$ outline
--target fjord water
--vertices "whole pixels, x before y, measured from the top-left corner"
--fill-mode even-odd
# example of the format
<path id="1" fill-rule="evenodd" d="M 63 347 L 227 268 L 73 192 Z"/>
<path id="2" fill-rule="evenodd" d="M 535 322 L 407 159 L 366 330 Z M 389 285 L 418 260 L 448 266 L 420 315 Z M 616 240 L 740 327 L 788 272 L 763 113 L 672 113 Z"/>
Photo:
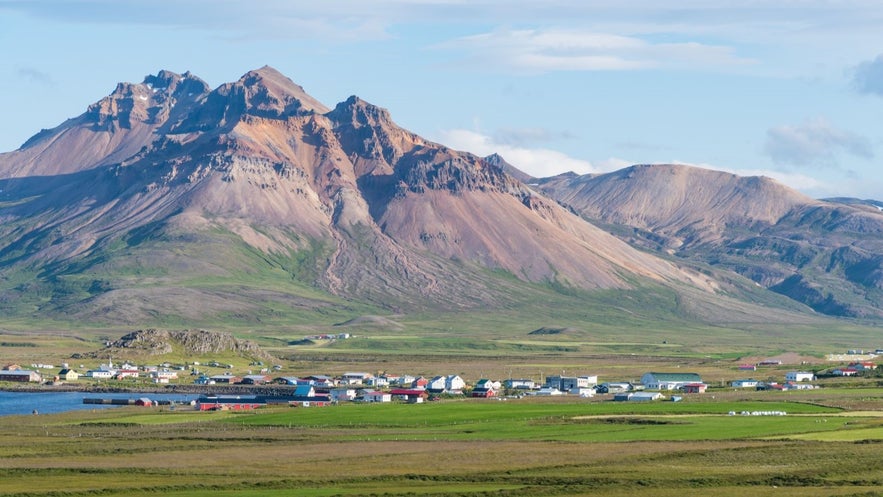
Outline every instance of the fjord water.
<path id="1" fill-rule="evenodd" d="M 103 404 L 84 404 L 82 399 L 89 398 L 116 399 L 137 399 L 143 397 L 156 401 L 161 400 L 165 401 L 188 402 L 196 399 L 197 395 L 189 394 L 162 394 L 130 392 L 126 393 L 57 392 L 20 392 L 0 391 L 0 416 L 27 414 L 37 413 L 42 414 L 58 413 L 76 410 L 89 410 L 119 407 L 119 405 Z"/>

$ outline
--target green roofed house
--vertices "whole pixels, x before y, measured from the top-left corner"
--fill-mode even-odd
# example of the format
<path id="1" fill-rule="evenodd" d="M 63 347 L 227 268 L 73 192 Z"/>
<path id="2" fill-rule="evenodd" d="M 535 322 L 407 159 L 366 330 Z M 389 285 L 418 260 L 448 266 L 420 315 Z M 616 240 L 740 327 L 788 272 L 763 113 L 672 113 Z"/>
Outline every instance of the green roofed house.
<path id="1" fill-rule="evenodd" d="M 696 383 L 702 383 L 701 377 L 695 373 L 672 373 L 648 372 L 643 375 L 640 382 L 649 390 L 672 390 L 679 389 L 685 385 Z"/>

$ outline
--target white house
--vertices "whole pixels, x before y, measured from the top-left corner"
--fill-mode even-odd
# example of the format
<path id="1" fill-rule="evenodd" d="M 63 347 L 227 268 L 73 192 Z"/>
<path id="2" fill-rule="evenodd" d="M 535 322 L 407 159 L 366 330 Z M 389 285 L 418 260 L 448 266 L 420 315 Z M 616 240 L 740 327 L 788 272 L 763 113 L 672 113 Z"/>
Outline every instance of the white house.
<path id="1" fill-rule="evenodd" d="M 426 385 L 425 389 L 435 392 L 443 392 L 446 387 L 446 376 L 434 376 Z"/>
<path id="2" fill-rule="evenodd" d="M 330 390 L 330 397 L 332 401 L 343 402 L 353 401 L 356 397 L 356 390 L 352 388 L 339 387 L 341 388 L 334 388 Z"/>
<path id="3" fill-rule="evenodd" d="M 735 388 L 755 388 L 759 385 L 759 381 L 754 379 L 741 379 L 739 380 L 735 380 L 731 382 L 731 386 Z"/>
<path id="4" fill-rule="evenodd" d="M 447 392 L 458 393 L 464 389 L 466 385 L 465 381 L 458 375 L 450 375 L 445 378 L 445 389 Z"/>
<path id="5" fill-rule="evenodd" d="M 105 370 L 100 369 L 96 370 L 88 370 L 85 376 L 95 379 L 111 379 L 116 374 L 116 370 Z"/>
<path id="6" fill-rule="evenodd" d="M 798 382 L 805 381 L 812 381 L 816 380 L 815 375 L 811 372 L 786 372 L 786 381 Z"/>
<path id="7" fill-rule="evenodd" d="M 649 372 L 642 375 L 641 382 L 648 390 L 673 390 L 682 388 L 685 385 L 695 383 L 703 383 L 700 376 L 695 373 L 671 373 Z"/>
<path id="8" fill-rule="evenodd" d="M 535 388 L 535 381 L 528 379 L 508 379 L 504 381 L 504 385 L 508 388 L 513 389 L 523 389 L 530 390 Z"/>
<path id="9" fill-rule="evenodd" d="M 373 377 L 366 380 L 364 384 L 369 386 L 380 387 L 385 387 L 390 385 L 388 378 L 382 376 L 380 377 Z"/>
<path id="10" fill-rule="evenodd" d="M 391 394 L 377 391 L 365 392 L 362 398 L 363 398 L 364 402 L 375 402 L 384 403 L 391 402 L 392 398 Z"/>
<path id="11" fill-rule="evenodd" d="M 598 381 L 597 375 L 573 377 L 562 376 L 558 375 L 551 375 L 546 378 L 545 386 L 558 389 L 564 391 L 574 393 L 578 393 L 579 390 L 593 387 L 597 385 Z"/>
<path id="12" fill-rule="evenodd" d="M 341 384 L 354 385 L 365 384 L 368 379 L 373 377 L 373 375 L 369 373 L 363 372 L 349 372 L 342 375 L 341 380 Z"/>

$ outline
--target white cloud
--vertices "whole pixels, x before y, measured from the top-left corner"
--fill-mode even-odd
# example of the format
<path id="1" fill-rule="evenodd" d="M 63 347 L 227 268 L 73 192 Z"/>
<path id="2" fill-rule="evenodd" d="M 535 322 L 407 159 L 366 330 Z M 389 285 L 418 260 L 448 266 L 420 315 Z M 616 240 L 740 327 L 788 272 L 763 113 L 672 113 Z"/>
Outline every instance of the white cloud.
<path id="1" fill-rule="evenodd" d="M 867 159 L 873 158 L 874 154 L 869 140 L 862 136 L 835 127 L 823 118 L 816 118 L 795 126 L 784 125 L 768 129 L 764 151 L 774 162 L 784 165 L 809 166 L 836 166 L 838 154 L 844 153 L 857 157 Z"/>
<path id="2" fill-rule="evenodd" d="M 652 43 L 638 37 L 579 30 L 545 29 L 533 29 L 513 30 L 504 29 L 486 33 L 463 37 L 439 45 L 439 47 L 466 50 L 474 62 L 486 68 L 491 67 L 530 72 L 626 70 L 653 68 L 680 68 L 743 65 L 753 61 L 734 55 L 734 48 L 704 44 L 692 41 L 680 42 Z"/>
<path id="3" fill-rule="evenodd" d="M 854 69 L 852 81 L 853 85 L 858 92 L 883 96 L 883 54 L 877 56 L 874 60 L 862 62 Z"/>
<path id="4" fill-rule="evenodd" d="M 626 167 L 632 163 L 622 159 L 612 158 L 597 162 L 592 162 L 571 157 L 561 152 L 545 148 L 531 148 L 498 142 L 491 137 L 474 131 L 458 129 L 440 131 L 435 140 L 455 149 L 462 150 L 481 156 L 485 156 L 495 153 L 499 154 L 508 162 L 517 168 L 535 177 L 547 177 L 571 171 L 580 174 L 608 172 Z"/>

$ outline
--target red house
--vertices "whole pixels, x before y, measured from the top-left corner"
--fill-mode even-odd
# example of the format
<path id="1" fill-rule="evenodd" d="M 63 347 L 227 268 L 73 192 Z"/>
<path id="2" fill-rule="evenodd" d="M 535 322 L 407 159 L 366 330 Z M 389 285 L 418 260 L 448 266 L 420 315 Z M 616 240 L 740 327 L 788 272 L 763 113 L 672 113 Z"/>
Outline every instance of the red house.
<path id="1" fill-rule="evenodd" d="M 691 383 L 683 385 L 682 390 L 685 393 L 706 393 L 707 385 L 703 383 Z"/>
<path id="2" fill-rule="evenodd" d="M 427 391 L 422 389 L 393 389 L 389 392 L 392 397 L 414 403 L 420 403 L 429 396 L 428 395 Z"/>

